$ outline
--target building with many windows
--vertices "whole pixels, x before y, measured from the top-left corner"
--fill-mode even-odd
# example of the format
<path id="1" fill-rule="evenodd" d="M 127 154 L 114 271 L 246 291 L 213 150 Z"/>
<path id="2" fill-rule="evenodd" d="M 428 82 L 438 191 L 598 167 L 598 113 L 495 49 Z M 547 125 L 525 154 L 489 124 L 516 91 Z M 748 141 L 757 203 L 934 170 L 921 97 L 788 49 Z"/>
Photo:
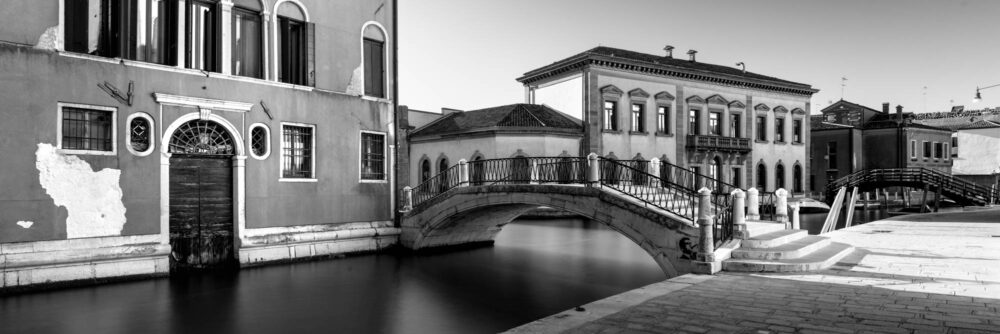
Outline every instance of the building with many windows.
<path id="1" fill-rule="evenodd" d="M 890 113 L 889 103 L 884 103 L 881 111 L 847 101 L 841 100 L 821 110 L 821 115 L 812 116 L 812 141 L 810 158 L 813 162 L 809 182 L 815 191 L 823 191 L 828 183 L 857 171 L 867 169 L 925 167 L 950 174 L 952 162 L 949 154 L 952 130 L 913 122 L 914 114 L 910 112 L 903 112 L 903 106 L 897 106 L 895 113 Z"/>
<path id="2" fill-rule="evenodd" d="M 0 255 L 5 287 L 65 281 L 164 275 L 174 270 L 233 265 L 245 266 L 274 261 L 379 249 L 397 242 L 398 229 L 394 227 L 393 189 L 394 37 L 395 1 L 246 0 L 21 0 L 5 2 L 0 18 L 5 27 L 0 33 L 0 92 L 5 120 L 0 126 L 0 170 Z"/>
<path id="3" fill-rule="evenodd" d="M 648 160 L 654 157 L 745 188 L 754 187 L 767 191 L 783 188 L 798 193 L 807 191 L 803 177 L 809 168 L 806 155 L 810 134 L 808 119 L 811 95 L 818 91 L 810 86 L 729 67 L 698 62 L 694 50 L 689 51 L 687 60 L 672 57 L 672 47 L 667 47 L 665 55 L 654 55 L 601 46 L 528 72 L 516 80 L 524 84 L 527 103 L 544 104 L 583 120 L 584 134 L 577 154 L 582 156 L 592 152 L 614 159 Z"/>

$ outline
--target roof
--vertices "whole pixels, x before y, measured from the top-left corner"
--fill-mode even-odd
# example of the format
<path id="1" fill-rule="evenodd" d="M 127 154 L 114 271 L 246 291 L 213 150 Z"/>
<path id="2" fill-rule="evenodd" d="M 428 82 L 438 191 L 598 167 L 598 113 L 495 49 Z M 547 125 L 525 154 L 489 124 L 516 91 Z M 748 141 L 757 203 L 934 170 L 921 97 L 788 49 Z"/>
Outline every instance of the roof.
<path id="1" fill-rule="evenodd" d="M 834 123 L 826 122 L 820 122 L 816 123 L 811 123 L 811 130 L 817 130 L 838 129 L 847 129 L 854 128 L 854 126 Z"/>
<path id="2" fill-rule="evenodd" d="M 864 124 L 864 129 L 877 129 L 894 128 L 898 127 L 897 121 L 892 119 L 886 119 L 888 120 L 875 121 L 871 121 Z M 912 120 L 908 120 L 904 123 L 904 127 L 911 128 L 918 128 L 923 129 L 943 131 L 947 131 L 952 132 L 953 130 L 946 128 L 937 127 L 924 124 L 916 122 L 912 122 Z"/>
<path id="3" fill-rule="evenodd" d="M 528 83 L 570 70 L 574 69 L 586 64 L 595 64 L 654 73 L 658 75 L 674 76 L 705 81 L 710 81 L 744 87 L 758 88 L 805 95 L 810 95 L 818 91 L 809 85 L 745 71 L 732 67 L 649 54 L 604 46 L 599 46 L 540 68 L 528 72 L 516 80 L 523 83 Z"/>
<path id="4" fill-rule="evenodd" d="M 833 109 L 836 106 L 842 106 L 846 105 L 850 109 L 858 109 L 871 111 L 881 115 L 881 111 L 874 109 L 856 103 L 850 102 L 842 99 L 821 110 L 822 114 Z M 836 108 L 839 109 L 844 109 L 842 108 Z"/>
<path id="5" fill-rule="evenodd" d="M 465 132 L 480 129 L 485 130 L 490 129 L 494 130 L 501 129 L 546 129 L 550 130 L 554 129 L 575 130 L 582 131 L 582 122 L 545 105 L 529 104 L 511 104 L 500 106 L 463 112 L 454 112 L 446 115 L 414 131 L 409 137 L 424 135 L 447 134 Z"/>
<path id="6" fill-rule="evenodd" d="M 990 121 L 986 120 L 980 120 L 980 121 L 968 124 L 959 128 L 959 130 L 974 129 L 996 128 L 1000 128 L 1000 123 Z"/>

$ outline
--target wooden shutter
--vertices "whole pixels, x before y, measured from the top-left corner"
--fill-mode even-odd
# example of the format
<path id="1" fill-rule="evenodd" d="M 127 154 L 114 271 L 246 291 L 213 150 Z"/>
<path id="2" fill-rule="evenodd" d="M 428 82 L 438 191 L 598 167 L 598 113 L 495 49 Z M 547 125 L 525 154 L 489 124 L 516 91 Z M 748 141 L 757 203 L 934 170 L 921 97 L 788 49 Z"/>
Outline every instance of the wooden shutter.
<path id="1" fill-rule="evenodd" d="M 315 72 L 316 67 L 315 64 L 315 24 L 310 22 L 311 23 L 306 23 L 305 30 L 306 37 L 305 50 L 306 64 L 305 73 L 306 85 L 316 87 Z"/>

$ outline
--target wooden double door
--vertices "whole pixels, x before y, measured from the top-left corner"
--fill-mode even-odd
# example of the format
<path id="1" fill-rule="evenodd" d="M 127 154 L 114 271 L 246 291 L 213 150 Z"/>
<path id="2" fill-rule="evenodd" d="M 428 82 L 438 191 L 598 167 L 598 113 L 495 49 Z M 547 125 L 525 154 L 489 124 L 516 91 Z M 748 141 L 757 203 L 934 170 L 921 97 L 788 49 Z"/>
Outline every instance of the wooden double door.
<path id="1" fill-rule="evenodd" d="M 192 155 L 175 153 L 170 159 L 170 172 L 169 229 L 171 248 L 171 270 L 179 270 L 227 267 L 235 264 L 234 235 L 234 209 L 232 156 Z"/>

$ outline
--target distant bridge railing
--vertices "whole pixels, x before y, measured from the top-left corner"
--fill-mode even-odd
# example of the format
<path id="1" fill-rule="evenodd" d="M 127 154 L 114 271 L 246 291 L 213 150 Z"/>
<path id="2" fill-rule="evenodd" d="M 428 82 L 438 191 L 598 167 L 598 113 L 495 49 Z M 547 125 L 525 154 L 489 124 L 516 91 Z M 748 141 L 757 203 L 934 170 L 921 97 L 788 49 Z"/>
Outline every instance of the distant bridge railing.
<path id="1" fill-rule="evenodd" d="M 929 187 L 936 191 L 940 188 L 941 192 L 946 194 L 958 201 L 965 201 L 970 204 L 984 205 L 994 202 L 1000 195 L 1000 189 L 991 189 L 957 177 L 931 169 L 920 168 L 869 169 L 858 171 L 831 182 L 825 189 L 827 199 L 832 199 L 835 192 L 842 187 L 854 188 L 855 187 L 870 188 L 896 186 Z"/>

